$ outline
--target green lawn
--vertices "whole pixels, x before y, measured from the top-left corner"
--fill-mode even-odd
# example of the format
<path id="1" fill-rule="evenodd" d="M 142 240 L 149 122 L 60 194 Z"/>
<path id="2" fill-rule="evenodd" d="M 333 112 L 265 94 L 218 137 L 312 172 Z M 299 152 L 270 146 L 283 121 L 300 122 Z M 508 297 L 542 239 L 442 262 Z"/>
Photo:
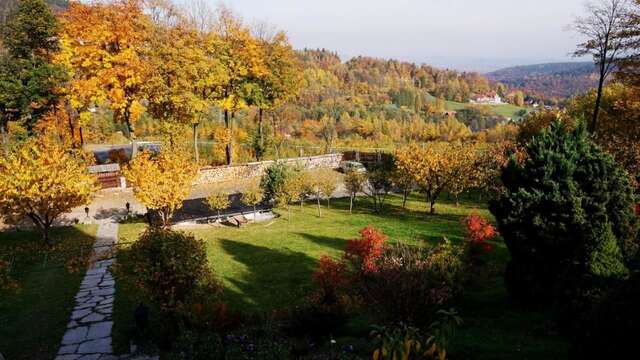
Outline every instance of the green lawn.
<path id="1" fill-rule="evenodd" d="M 89 254 L 95 237 L 96 226 L 75 226 L 53 230 L 52 237 L 57 244 L 49 249 L 40 241 L 39 234 L 32 232 L 0 232 L 0 257 L 6 260 L 15 259 L 12 274 L 21 286 L 17 292 L 0 291 L 0 352 L 8 359 L 54 359 L 73 308 L 75 304 L 74 298 L 79 288 L 85 269 L 79 265 L 77 273 L 69 273 L 65 267 L 67 260 L 78 257 L 83 246 L 83 259 Z"/>
<path id="2" fill-rule="evenodd" d="M 438 243 L 445 237 L 458 244 L 464 237 L 460 219 L 473 211 L 490 218 L 486 204 L 467 198 L 457 207 L 445 199 L 437 207 L 438 215 L 426 215 L 426 205 L 419 197 L 412 197 L 406 210 L 401 208 L 401 198 L 392 195 L 386 211 L 381 214 L 372 213 L 367 200 L 361 200 L 352 216 L 348 212 L 348 200 L 333 201 L 330 211 L 323 206 L 321 219 L 312 203 L 301 209 L 297 206 L 291 207 L 291 222 L 287 221 L 287 211 L 279 211 L 282 216 L 274 221 L 252 225 L 240 229 L 230 228 L 211 228 L 191 230 L 194 235 L 206 240 L 210 260 L 215 272 L 225 285 L 225 299 L 231 308 L 251 313 L 262 313 L 299 304 L 314 287 L 311 276 L 321 255 L 326 254 L 337 257 L 341 254 L 346 240 L 358 236 L 358 231 L 370 224 L 382 230 L 394 241 Z M 508 253 L 502 241 L 496 243 L 496 250 L 488 256 L 488 263 L 479 283 L 469 285 L 459 309 L 466 323 L 452 345 L 456 352 L 472 358 L 563 358 L 566 350 L 564 344 L 543 332 L 547 317 L 542 314 L 522 311 L 508 304 L 502 276 Z M 137 300 L 116 296 L 116 347 L 122 351 L 128 342 L 123 332 L 131 328 L 131 312 Z M 144 228 L 139 224 L 121 225 L 120 241 L 133 241 Z"/>

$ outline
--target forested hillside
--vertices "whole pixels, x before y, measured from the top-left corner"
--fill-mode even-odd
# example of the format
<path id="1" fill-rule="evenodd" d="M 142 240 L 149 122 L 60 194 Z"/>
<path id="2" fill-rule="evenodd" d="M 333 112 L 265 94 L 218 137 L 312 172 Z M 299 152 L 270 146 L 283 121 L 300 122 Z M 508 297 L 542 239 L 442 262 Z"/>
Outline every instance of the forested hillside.
<path id="1" fill-rule="evenodd" d="M 491 83 L 488 79 L 477 73 L 463 73 L 394 60 L 386 60 L 367 57 L 356 57 L 344 62 L 333 52 L 326 50 L 312 50 L 306 49 L 298 52 L 303 69 L 304 78 L 299 95 L 292 104 L 300 121 L 307 119 L 321 119 L 325 116 L 339 121 L 346 115 L 354 119 L 398 121 L 403 122 L 416 119 L 432 121 L 439 120 L 456 112 L 457 117 L 475 130 L 491 127 L 501 119 L 517 117 L 523 115 L 523 108 L 509 105 L 485 106 L 476 106 L 469 104 L 469 99 L 474 95 L 495 92 L 508 98 L 508 89 L 502 84 Z"/>
<path id="2" fill-rule="evenodd" d="M 552 63 L 512 67 L 499 70 L 486 74 L 488 78 L 494 81 L 503 83 L 510 87 L 523 89 L 548 99 L 553 97 L 562 98 L 567 98 L 579 93 L 583 93 L 597 85 L 597 79 L 594 66 L 592 62 L 569 62 L 565 63 Z"/>
<path id="3" fill-rule="evenodd" d="M 0 3 L 0 25 L 4 24 L 9 14 L 16 4 L 17 4 L 18 0 L 2 0 Z M 68 0 L 46 0 L 45 2 L 50 5 L 55 12 L 68 6 Z"/>

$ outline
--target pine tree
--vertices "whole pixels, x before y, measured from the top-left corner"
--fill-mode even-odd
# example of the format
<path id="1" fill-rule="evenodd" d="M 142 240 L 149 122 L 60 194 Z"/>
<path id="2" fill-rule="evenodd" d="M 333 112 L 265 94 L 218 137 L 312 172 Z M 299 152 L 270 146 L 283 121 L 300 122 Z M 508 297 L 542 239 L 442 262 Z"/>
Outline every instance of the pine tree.
<path id="1" fill-rule="evenodd" d="M 61 67 L 51 64 L 51 56 L 58 48 L 57 32 L 59 27 L 56 18 L 43 0 L 23 0 L 9 17 L 7 23 L 2 32 L 2 42 L 6 48 L 6 52 L 0 60 L 0 124 L 5 152 L 8 153 L 8 121 L 25 121 L 26 128 L 31 131 L 34 124 L 42 114 L 46 113 L 55 102 L 58 97 L 56 87 L 66 78 Z"/>
<path id="2" fill-rule="evenodd" d="M 566 294 L 579 282 L 575 277 L 613 278 L 624 276 L 638 251 L 636 219 L 633 213 L 634 194 L 627 175 L 622 168 L 590 140 L 583 123 L 574 131 L 568 131 L 559 121 L 533 139 L 526 148 L 527 159 L 522 165 L 512 158 L 501 177 L 507 191 L 499 199 L 490 205 L 511 255 L 505 276 L 509 290 L 516 298 L 533 301 L 539 300 L 554 301 L 554 292 L 561 287 Z"/>

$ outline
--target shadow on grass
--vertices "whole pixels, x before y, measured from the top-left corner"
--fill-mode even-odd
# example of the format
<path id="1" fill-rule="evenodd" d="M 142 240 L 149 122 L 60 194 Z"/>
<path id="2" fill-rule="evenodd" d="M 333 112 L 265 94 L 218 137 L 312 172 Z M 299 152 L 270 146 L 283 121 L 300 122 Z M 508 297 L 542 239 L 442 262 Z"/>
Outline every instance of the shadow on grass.
<path id="1" fill-rule="evenodd" d="M 225 288 L 225 299 L 234 309 L 248 313 L 258 313 L 288 307 L 300 301 L 309 291 L 309 280 L 316 265 L 316 260 L 303 253 L 288 250 L 280 251 L 250 244 L 242 243 L 227 239 L 220 239 L 219 241 L 224 251 L 231 256 L 233 260 L 243 264 L 246 268 L 246 273 L 224 279 L 235 287 L 234 289 Z"/>
<path id="2" fill-rule="evenodd" d="M 295 233 L 295 234 L 304 238 L 318 245 L 331 248 L 340 251 L 344 250 L 345 244 L 345 239 L 340 238 L 336 237 L 323 236 L 306 233 Z"/>
<path id="3" fill-rule="evenodd" d="M 0 352 L 8 359 L 51 359 L 55 357 L 75 303 L 75 299 L 85 268 L 79 265 L 76 272 L 69 272 L 65 265 L 69 259 L 87 259 L 94 241 L 95 227 L 83 226 L 75 226 L 52 229 L 53 246 L 48 247 L 43 244 L 38 233 L 30 231 L 8 232 L 0 232 L 0 260 L 8 256 L 14 259 L 11 275 L 18 283 L 21 289 L 17 293 L 0 291 Z"/>

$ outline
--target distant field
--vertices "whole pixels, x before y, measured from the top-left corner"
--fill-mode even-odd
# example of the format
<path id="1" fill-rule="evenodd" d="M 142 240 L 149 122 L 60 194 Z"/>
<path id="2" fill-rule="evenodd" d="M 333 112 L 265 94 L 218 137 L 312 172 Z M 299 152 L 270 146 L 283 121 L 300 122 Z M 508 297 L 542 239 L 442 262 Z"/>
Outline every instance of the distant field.
<path id="1" fill-rule="evenodd" d="M 486 106 L 492 109 L 492 111 L 495 115 L 507 117 L 514 119 L 519 119 L 522 117 L 517 114 L 522 110 L 530 111 L 532 109 L 524 107 L 520 107 L 510 104 L 505 104 L 501 105 L 481 105 Z M 457 111 L 479 105 L 468 103 L 463 103 L 445 100 L 445 109 L 448 111 Z M 428 94 L 426 99 L 430 102 L 434 102 L 436 98 Z"/>

